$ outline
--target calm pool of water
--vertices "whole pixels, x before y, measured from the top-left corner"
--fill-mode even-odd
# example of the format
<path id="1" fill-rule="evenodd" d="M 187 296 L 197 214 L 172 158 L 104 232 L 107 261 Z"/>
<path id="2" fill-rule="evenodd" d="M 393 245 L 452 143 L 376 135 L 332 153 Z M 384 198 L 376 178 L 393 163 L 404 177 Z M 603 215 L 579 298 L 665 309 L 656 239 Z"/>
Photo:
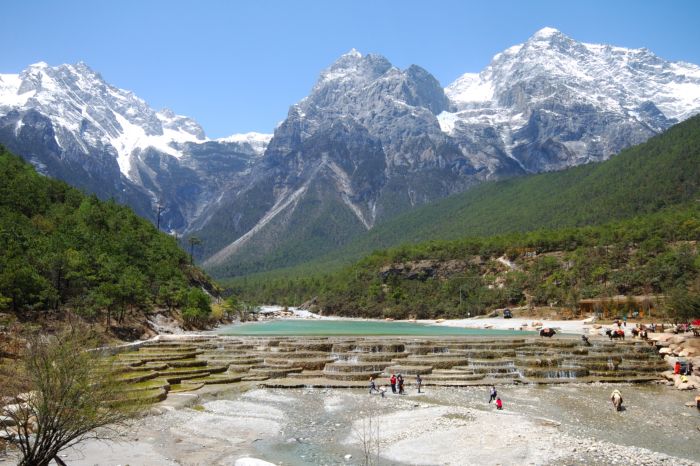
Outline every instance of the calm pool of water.
<path id="1" fill-rule="evenodd" d="M 311 335 L 320 336 L 341 336 L 356 335 L 360 336 L 383 335 L 448 336 L 452 335 L 491 336 L 530 335 L 536 333 L 516 330 L 474 329 L 429 325 L 407 322 L 397 322 L 354 320 L 323 320 L 298 319 L 294 320 L 275 320 L 263 322 L 255 322 L 225 326 L 218 329 L 217 333 L 221 335 L 254 335 L 287 336 Z"/>

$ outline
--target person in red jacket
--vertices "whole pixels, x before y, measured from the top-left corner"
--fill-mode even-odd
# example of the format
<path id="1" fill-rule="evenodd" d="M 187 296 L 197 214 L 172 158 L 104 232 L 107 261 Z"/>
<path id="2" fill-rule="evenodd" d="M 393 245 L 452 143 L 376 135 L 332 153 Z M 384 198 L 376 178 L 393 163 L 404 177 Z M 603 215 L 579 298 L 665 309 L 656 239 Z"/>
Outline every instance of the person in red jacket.
<path id="1" fill-rule="evenodd" d="M 681 368 L 681 366 L 680 361 L 676 361 L 674 367 L 674 374 L 680 374 Z"/>
<path id="2" fill-rule="evenodd" d="M 502 410 L 503 404 L 500 398 L 501 397 L 497 397 L 496 402 L 496 406 L 498 410 Z"/>
<path id="3" fill-rule="evenodd" d="M 392 393 L 396 393 L 396 384 L 397 380 L 395 374 L 392 374 L 390 380 L 390 382 Z"/>

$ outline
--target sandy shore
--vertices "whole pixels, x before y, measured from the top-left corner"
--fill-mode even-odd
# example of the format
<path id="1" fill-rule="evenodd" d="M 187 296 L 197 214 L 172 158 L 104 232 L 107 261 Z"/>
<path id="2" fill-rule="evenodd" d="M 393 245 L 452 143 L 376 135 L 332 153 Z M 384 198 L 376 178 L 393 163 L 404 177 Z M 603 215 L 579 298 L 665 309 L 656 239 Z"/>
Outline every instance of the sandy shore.
<path id="1" fill-rule="evenodd" d="M 557 329 L 564 333 L 579 334 L 588 334 L 591 324 L 590 319 L 570 320 L 551 320 L 535 318 L 515 318 L 505 319 L 501 317 L 490 318 L 478 317 L 463 319 L 426 319 L 406 321 L 400 320 L 396 322 L 414 322 L 427 325 L 433 325 L 479 329 L 518 330 L 522 329 L 531 330 L 541 327 L 547 327 Z M 347 318 L 335 316 L 322 316 L 306 310 L 302 310 L 289 306 L 288 310 L 290 314 L 282 317 L 271 317 L 269 318 L 296 319 L 350 320 L 365 321 L 369 320 L 384 321 L 380 319 Z M 280 306 L 267 305 L 260 308 L 260 314 L 270 316 L 280 313 L 284 308 Z"/>
<path id="2" fill-rule="evenodd" d="M 443 326 L 484 329 L 518 330 L 522 329 L 533 330 L 538 326 L 553 328 L 559 330 L 564 333 L 587 334 L 590 327 L 590 321 L 586 319 L 578 320 L 546 320 L 535 318 L 514 318 L 506 319 L 497 317 L 495 318 L 476 318 L 462 319 L 440 320 L 418 320 L 419 323 L 439 325 Z"/>

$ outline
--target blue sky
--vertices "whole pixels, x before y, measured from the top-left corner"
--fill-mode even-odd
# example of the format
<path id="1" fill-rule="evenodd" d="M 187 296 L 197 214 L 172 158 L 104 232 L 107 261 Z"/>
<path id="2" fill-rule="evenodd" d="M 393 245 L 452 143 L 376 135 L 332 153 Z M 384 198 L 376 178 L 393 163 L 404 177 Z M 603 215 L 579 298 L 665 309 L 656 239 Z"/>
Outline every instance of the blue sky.
<path id="1" fill-rule="evenodd" d="M 285 117 L 289 106 L 308 94 L 320 71 L 353 46 L 363 53 L 380 53 L 401 69 L 415 63 L 429 70 L 445 86 L 464 72 L 479 72 L 495 53 L 523 41 L 543 26 L 555 27 L 576 40 L 632 47 L 647 47 L 663 58 L 700 64 L 700 1 L 494 1 L 300 1 L 180 1 L 176 0 L 62 1 L 23 0 L 4 3 L 2 29 L 3 48 L 0 58 L 0 73 L 18 72 L 33 62 L 45 61 L 52 65 L 83 60 L 113 85 L 132 90 L 155 108 L 167 107 L 197 119 L 211 138 L 246 131 L 270 132 Z"/>

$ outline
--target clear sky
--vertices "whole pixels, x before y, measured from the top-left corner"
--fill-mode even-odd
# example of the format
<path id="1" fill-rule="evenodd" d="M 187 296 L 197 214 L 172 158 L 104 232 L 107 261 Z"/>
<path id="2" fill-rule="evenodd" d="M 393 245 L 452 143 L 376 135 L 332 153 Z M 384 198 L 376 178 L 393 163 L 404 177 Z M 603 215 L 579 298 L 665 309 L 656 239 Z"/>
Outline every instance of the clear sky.
<path id="1" fill-rule="evenodd" d="M 74 0 L 24 0 L 3 2 L 0 26 L 3 46 L 0 55 L 0 73 L 17 73 L 33 62 L 44 61 L 52 65 L 84 61 L 113 85 L 133 91 L 155 108 L 167 107 L 198 120 L 210 138 L 251 131 L 270 132 L 286 116 L 289 106 L 308 94 L 320 71 L 353 47 L 364 53 L 380 53 L 401 69 L 415 63 L 431 72 L 445 86 L 464 72 L 480 72 L 495 53 L 525 40 L 543 26 L 555 27 L 576 40 L 630 47 L 647 47 L 663 58 L 700 64 L 700 1 L 665 0 L 497 1 L 330 0 L 320 1 L 288 0 L 284 1 Z"/>

